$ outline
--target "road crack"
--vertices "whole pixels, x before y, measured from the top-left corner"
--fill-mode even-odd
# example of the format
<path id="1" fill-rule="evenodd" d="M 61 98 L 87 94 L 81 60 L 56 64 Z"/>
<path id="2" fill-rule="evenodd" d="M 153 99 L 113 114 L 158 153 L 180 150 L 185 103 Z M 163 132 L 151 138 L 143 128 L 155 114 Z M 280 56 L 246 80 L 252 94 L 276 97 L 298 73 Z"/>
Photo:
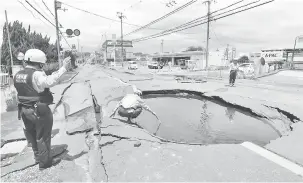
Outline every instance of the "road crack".
<path id="1" fill-rule="evenodd" d="M 297 122 L 302 120 L 293 114 L 289 112 L 284 110 L 277 107 L 270 106 L 262 104 L 264 106 L 268 108 L 275 109 L 280 113 L 286 116 L 292 123 L 296 123 Z"/>

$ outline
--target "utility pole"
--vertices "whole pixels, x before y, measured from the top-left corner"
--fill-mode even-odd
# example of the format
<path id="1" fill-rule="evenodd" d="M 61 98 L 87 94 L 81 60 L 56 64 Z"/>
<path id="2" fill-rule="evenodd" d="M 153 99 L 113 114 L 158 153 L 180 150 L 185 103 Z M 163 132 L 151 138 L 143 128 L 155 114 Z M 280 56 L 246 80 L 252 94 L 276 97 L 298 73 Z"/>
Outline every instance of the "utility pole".
<path id="1" fill-rule="evenodd" d="M 208 7 L 207 20 L 208 18 L 207 25 L 207 32 L 206 47 L 206 67 L 205 65 L 206 69 L 208 67 L 209 51 L 209 32 L 210 16 L 210 6 L 211 0 L 207 0 L 206 2 Z"/>
<path id="2" fill-rule="evenodd" d="M 162 62 L 163 60 L 163 38 L 161 41 L 161 58 L 159 63 L 158 64 Z M 159 69 L 160 71 L 160 66 Z"/>
<path id="3" fill-rule="evenodd" d="M 117 12 L 118 16 L 119 17 L 121 21 L 120 20 L 121 24 L 121 52 L 122 58 L 121 56 L 122 60 L 122 67 L 124 62 L 123 51 L 123 18 L 125 18 L 125 17 L 122 12 Z"/>
<path id="4" fill-rule="evenodd" d="M 5 9 L 6 26 L 8 39 L 10 53 L 11 63 L 11 69 L 13 69 L 13 59 L 11 47 L 10 36 L 8 23 L 7 12 Z"/>
<path id="5" fill-rule="evenodd" d="M 62 65 L 62 63 L 60 59 L 60 41 L 59 32 L 58 19 L 58 15 L 57 10 L 61 8 L 61 2 L 60 2 L 56 0 L 54 0 L 55 16 L 56 31 L 57 43 L 57 51 L 59 66 L 60 68 Z"/>

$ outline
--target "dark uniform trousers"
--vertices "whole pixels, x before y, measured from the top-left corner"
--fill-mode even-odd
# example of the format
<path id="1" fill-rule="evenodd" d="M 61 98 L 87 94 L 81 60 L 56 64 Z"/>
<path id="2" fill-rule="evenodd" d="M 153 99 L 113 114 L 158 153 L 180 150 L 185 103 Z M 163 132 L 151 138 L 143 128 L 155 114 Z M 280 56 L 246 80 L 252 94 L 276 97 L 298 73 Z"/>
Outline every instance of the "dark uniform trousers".
<path id="1" fill-rule="evenodd" d="M 231 70 L 230 73 L 229 83 L 232 84 L 234 84 L 236 79 L 237 71 L 235 70 Z"/>
<path id="2" fill-rule="evenodd" d="M 53 122 L 53 115 L 50 109 L 47 104 L 40 103 L 36 111 L 35 112 L 34 108 L 28 107 L 22 107 L 22 114 L 21 116 L 25 126 L 25 133 L 27 140 L 31 143 L 33 151 L 34 151 L 35 159 L 38 164 L 39 161 L 39 168 L 42 168 L 51 166 L 52 162 L 51 147 L 51 137 Z"/>

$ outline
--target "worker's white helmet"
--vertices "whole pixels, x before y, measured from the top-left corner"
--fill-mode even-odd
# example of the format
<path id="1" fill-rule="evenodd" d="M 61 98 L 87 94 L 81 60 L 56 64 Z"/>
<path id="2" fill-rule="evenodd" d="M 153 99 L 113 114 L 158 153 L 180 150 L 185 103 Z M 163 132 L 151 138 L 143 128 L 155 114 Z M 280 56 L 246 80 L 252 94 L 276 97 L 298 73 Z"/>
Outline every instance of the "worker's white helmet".
<path id="1" fill-rule="evenodd" d="M 32 62 L 45 64 L 47 59 L 45 53 L 38 49 L 30 49 L 25 53 L 24 60 L 27 62 Z"/>

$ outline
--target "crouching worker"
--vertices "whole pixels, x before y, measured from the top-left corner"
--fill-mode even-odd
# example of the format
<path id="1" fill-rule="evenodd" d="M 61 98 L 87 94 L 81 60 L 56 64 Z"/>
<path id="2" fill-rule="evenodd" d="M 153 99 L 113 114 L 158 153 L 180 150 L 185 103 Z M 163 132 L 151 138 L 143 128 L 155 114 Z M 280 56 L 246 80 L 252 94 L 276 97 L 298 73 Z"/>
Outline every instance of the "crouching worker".
<path id="1" fill-rule="evenodd" d="M 113 111 L 113 112 L 110 117 L 113 118 L 116 112 L 118 111 L 118 113 L 121 117 L 125 117 L 127 118 L 129 123 L 134 123 L 133 120 L 134 119 L 138 117 L 142 112 L 143 108 L 144 109 L 148 111 L 154 115 L 157 119 L 159 123 L 159 124 L 156 131 L 157 132 L 160 126 L 161 122 L 158 117 L 145 103 L 140 96 L 141 95 L 143 93 L 134 86 L 133 87 L 134 93 L 132 94 L 126 94 L 122 99 L 117 105 Z"/>
<path id="2" fill-rule="evenodd" d="M 50 167 L 59 163 L 60 159 L 52 159 L 51 148 L 51 137 L 53 122 L 53 114 L 49 107 L 50 104 L 53 104 L 53 97 L 49 88 L 54 86 L 59 80 L 59 79 L 66 71 L 70 62 L 70 57 L 66 58 L 63 62 L 63 66 L 57 71 L 48 76 L 45 73 L 42 69 L 47 59 L 45 54 L 41 50 L 35 49 L 30 49 L 25 53 L 24 60 L 27 64 L 25 68 L 16 73 L 14 80 L 14 85 L 17 91 L 18 105 L 18 119 L 22 119 L 25 127 L 24 131 L 26 138 L 31 145 L 34 153 L 35 162 L 39 164 L 39 169 L 42 170 Z"/>

